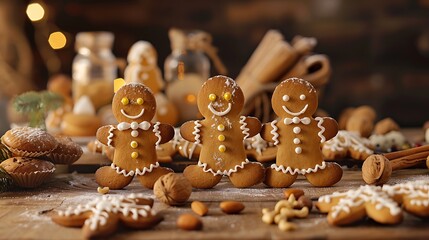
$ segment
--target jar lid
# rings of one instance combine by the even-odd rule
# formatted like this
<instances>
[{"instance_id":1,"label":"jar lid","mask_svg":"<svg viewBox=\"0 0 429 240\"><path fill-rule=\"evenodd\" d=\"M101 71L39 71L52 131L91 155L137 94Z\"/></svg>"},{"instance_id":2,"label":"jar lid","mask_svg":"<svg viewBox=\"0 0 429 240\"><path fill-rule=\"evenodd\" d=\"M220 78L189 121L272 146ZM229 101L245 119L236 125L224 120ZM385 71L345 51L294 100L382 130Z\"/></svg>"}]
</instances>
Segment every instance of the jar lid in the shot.
<instances>
[{"instance_id":1,"label":"jar lid","mask_svg":"<svg viewBox=\"0 0 429 240\"><path fill-rule=\"evenodd\" d=\"M83 47L89 48L92 49L111 48L114 40L114 34L110 32L103 31L101 32L81 32L76 35L75 48L77 50Z\"/></svg>"}]
</instances>

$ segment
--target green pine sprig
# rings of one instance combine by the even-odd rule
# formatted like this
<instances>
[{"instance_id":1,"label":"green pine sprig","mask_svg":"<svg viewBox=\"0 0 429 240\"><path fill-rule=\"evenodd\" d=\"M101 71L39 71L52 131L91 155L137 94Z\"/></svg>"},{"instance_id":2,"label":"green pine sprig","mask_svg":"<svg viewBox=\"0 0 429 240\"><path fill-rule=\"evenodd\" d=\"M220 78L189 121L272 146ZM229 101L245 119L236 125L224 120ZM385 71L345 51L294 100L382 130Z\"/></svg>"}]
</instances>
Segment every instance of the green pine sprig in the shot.
<instances>
[{"instance_id":1,"label":"green pine sprig","mask_svg":"<svg viewBox=\"0 0 429 240\"><path fill-rule=\"evenodd\" d=\"M0 168L0 193L8 191L13 185L13 181L9 174L1 167Z\"/></svg>"},{"instance_id":2,"label":"green pine sprig","mask_svg":"<svg viewBox=\"0 0 429 240\"><path fill-rule=\"evenodd\" d=\"M29 118L29 127L36 127L46 129L45 122L45 117L48 112L56 109L62 106L64 102L64 98L60 95L56 93L48 91L34 92L36 91L31 91L22 94L16 97L13 102L13 105L16 111L21 113L28 114Z\"/></svg>"}]
</instances>

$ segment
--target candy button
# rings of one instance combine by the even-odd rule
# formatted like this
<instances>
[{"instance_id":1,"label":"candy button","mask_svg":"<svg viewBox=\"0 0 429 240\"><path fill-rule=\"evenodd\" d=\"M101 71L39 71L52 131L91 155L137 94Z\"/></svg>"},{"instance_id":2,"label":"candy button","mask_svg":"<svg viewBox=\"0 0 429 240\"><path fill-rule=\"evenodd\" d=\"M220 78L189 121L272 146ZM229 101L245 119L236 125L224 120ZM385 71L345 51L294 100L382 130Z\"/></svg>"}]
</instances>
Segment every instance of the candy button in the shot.
<instances>
[{"instance_id":1,"label":"candy button","mask_svg":"<svg viewBox=\"0 0 429 240\"><path fill-rule=\"evenodd\" d=\"M134 130L138 129L139 125L137 122L132 122L130 126L133 130Z\"/></svg>"},{"instance_id":2,"label":"candy button","mask_svg":"<svg viewBox=\"0 0 429 240\"><path fill-rule=\"evenodd\" d=\"M131 136L134 137L138 137L139 133L137 130L133 130L131 133Z\"/></svg>"},{"instance_id":3,"label":"candy button","mask_svg":"<svg viewBox=\"0 0 429 240\"><path fill-rule=\"evenodd\" d=\"M135 159L139 156L138 152L132 152L131 155L132 158Z\"/></svg>"},{"instance_id":4,"label":"candy button","mask_svg":"<svg viewBox=\"0 0 429 240\"><path fill-rule=\"evenodd\" d=\"M299 127L295 127L294 126L293 131L295 134L299 134L301 132L301 128Z\"/></svg>"},{"instance_id":5,"label":"candy button","mask_svg":"<svg viewBox=\"0 0 429 240\"><path fill-rule=\"evenodd\" d=\"M138 147L138 143L136 141L132 141L130 144L131 147L133 148L137 148Z\"/></svg>"},{"instance_id":6,"label":"candy button","mask_svg":"<svg viewBox=\"0 0 429 240\"><path fill-rule=\"evenodd\" d=\"M224 99L228 101L231 100L232 96L230 92L226 92L224 95Z\"/></svg>"},{"instance_id":7,"label":"candy button","mask_svg":"<svg viewBox=\"0 0 429 240\"><path fill-rule=\"evenodd\" d=\"M221 134L221 135L218 136L218 140L222 142L225 140L225 136Z\"/></svg>"},{"instance_id":8,"label":"candy button","mask_svg":"<svg viewBox=\"0 0 429 240\"><path fill-rule=\"evenodd\" d=\"M136 101L138 105L142 105L144 102L143 98L138 98Z\"/></svg>"},{"instance_id":9,"label":"candy button","mask_svg":"<svg viewBox=\"0 0 429 240\"><path fill-rule=\"evenodd\" d=\"M209 94L209 100L213 102L214 101L216 100L217 96L216 95L212 93L213 94Z\"/></svg>"},{"instance_id":10,"label":"candy button","mask_svg":"<svg viewBox=\"0 0 429 240\"><path fill-rule=\"evenodd\" d=\"M294 138L294 141L293 139L294 144L300 144L301 142L299 138Z\"/></svg>"},{"instance_id":11,"label":"candy button","mask_svg":"<svg viewBox=\"0 0 429 240\"><path fill-rule=\"evenodd\" d=\"M220 152L225 152L226 150L226 149L225 145L220 145L218 149Z\"/></svg>"},{"instance_id":12,"label":"candy button","mask_svg":"<svg viewBox=\"0 0 429 240\"><path fill-rule=\"evenodd\" d=\"M302 153L302 151L301 147L296 147L295 150L296 154L298 154Z\"/></svg>"},{"instance_id":13,"label":"candy button","mask_svg":"<svg viewBox=\"0 0 429 240\"><path fill-rule=\"evenodd\" d=\"M225 126L223 124L219 124L217 127L217 130L220 131L224 131L225 130Z\"/></svg>"},{"instance_id":14,"label":"candy button","mask_svg":"<svg viewBox=\"0 0 429 240\"><path fill-rule=\"evenodd\" d=\"M121 100L121 103L124 105L128 105L129 103L129 99L127 97L123 97Z\"/></svg>"},{"instance_id":15,"label":"candy button","mask_svg":"<svg viewBox=\"0 0 429 240\"><path fill-rule=\"evenodd\" d=\"M300 119L297 117L295 117L292 119L293 123L297 124L300 123Z\"/></svg>"}]
</instances>

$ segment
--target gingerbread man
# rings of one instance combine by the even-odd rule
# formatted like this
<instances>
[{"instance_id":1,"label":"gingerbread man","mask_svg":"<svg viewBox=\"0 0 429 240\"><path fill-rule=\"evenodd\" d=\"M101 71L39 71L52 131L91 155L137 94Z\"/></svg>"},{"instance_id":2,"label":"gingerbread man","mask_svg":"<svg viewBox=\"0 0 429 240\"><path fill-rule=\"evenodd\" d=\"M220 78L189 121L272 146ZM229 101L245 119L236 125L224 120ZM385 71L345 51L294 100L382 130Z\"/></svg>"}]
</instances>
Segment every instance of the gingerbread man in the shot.
<instances>
[{"instance_id":1,"label":"gingerbread man","mask_svg":"<svg viewBox=\"0 0 429 240\"><path fill-rule=\"evenodd\" d=\"M280 83L273 92L272 99L272 107L274 111L280 118L272 122L264 124L260 135L267 141L273 142L278 148L277 152L276 163L266 170L265 184L272 187L288 187L294 182L299 174L304 175L311 184L315 186L331 186L340 180L342 176L342 169L338 164L325 162L321 150L321 144L335 136L338 131L338 127L337 123L334 119L326 117L322 118L318 117L314 119L312 116L318 108L318 100L316 91L310 83L304 80L296 78L290 78Z\"/></svg>"},{"instance_id":2,"label":"gingerbread man","mask_svg":"<svg viewBox=\"0 0 429 240\"><path fill-rule=\"evenodd\" d=\"M112 103L112 110L115 117L119 124L115 125L109 125L99 128L97 132L97 139L105 145L114 147L115 149L112 165L99 168L95 174L97 183L102 186L106 186L112 189L121 189L129 184L135 175L141 184L148 188L153 188L154 182L162 175L172 172L171 169L160 167L157 160L156 147L160 144L167 142L174 137L174 128L167 124L155 123L148 122L153 118L156 111L156 102L154 97L150 90L144 85L139 83L128 83L119 88L114 97Z\"/></svg>"},{"instance_id":3,"label":"gingerbread man","mask_svg":"<svg viewBox=\"0 0 429 240\"><path fill-rule=\"evenodd\" d=\"M207 80L203 85L197 97L197 102L200 113L204 116L203 120L190 121L183 124L179 130L183 138L188 141L201 144L201 150L198 164L189 166L184 171L184 175L191 183L194 188L210 188L214 186L221 180L222 176L228 176L233 185L237 187L249 187L258 184L263 180L264 174L264 167L259 163L250 162L247 158L243 142L246 138L253 136L260 132L261 124L258 119L251 117L240 116L244 101L243 93L235 81L230 78L223 76L216 76Z\"/></svg>"}]
</instances>

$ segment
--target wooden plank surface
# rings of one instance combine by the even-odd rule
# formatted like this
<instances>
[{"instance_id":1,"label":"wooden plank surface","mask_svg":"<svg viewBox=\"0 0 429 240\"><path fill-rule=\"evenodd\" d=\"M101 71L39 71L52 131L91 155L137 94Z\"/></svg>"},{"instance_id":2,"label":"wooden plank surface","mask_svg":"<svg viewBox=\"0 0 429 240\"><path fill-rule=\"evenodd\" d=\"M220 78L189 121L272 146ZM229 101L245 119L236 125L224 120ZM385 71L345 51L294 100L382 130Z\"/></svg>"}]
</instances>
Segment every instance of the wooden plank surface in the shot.
<instances>
[{"instance_id":1,"label":"wooden plank surface","mask_svg":"<svg viewBox=\"0 0 429 240\"><path fill-rule=\"evenodd\" d=\"M427 239L429 235L429 221L425 221L406 214L403 222L395 226L383 226L368 220L357 225L346 227L332 227L327 224L325 215L318 213L314 208L308 219L293 220L300 227L296 231L284 233L278 230L277 226L264 224L261 220L261 209L265 207L273 208L276 202L283 198L283 189L276 189L268 188L261 184L251 189L236 189L225 179L214 188L209 190L194 190L187 205L179 207L170 207L155 200L154 208L162 213L165 220L154 229L141 231L123 229L113 235L112 239L276 239L295 239L299 238L312 239L365 239L369 238L384 239L402 238L407 239ZM58 174L39 189L21 190L0 194L0 239L75 239L81 237L81 229L63 227L53 223L47 215L54 209L61 209L83 203L99 196L93 174ZM292 187L302 188L308 196L315 200L321 195L353 188L363 184L360 170L346 170L343 179L335 187L321 188L311 187L302 177ZM186 232L176 228L175 221L180 213L191 212L190 203L194 200L205 202L209 207L209 215L201 218L205 228L201 231ZM413 180L428 178L429 169L410 169L394 172L390 184ZM219 210L219 202L225 200L235 200L243 202L246 207L242 214L236 215L226 215ZM124 190L112 191L108 194L128 194L133 192L145 194L149 197L154 197L152 191L139 186L139 182L135 180Z\"/></svg>"}]
</instances>

